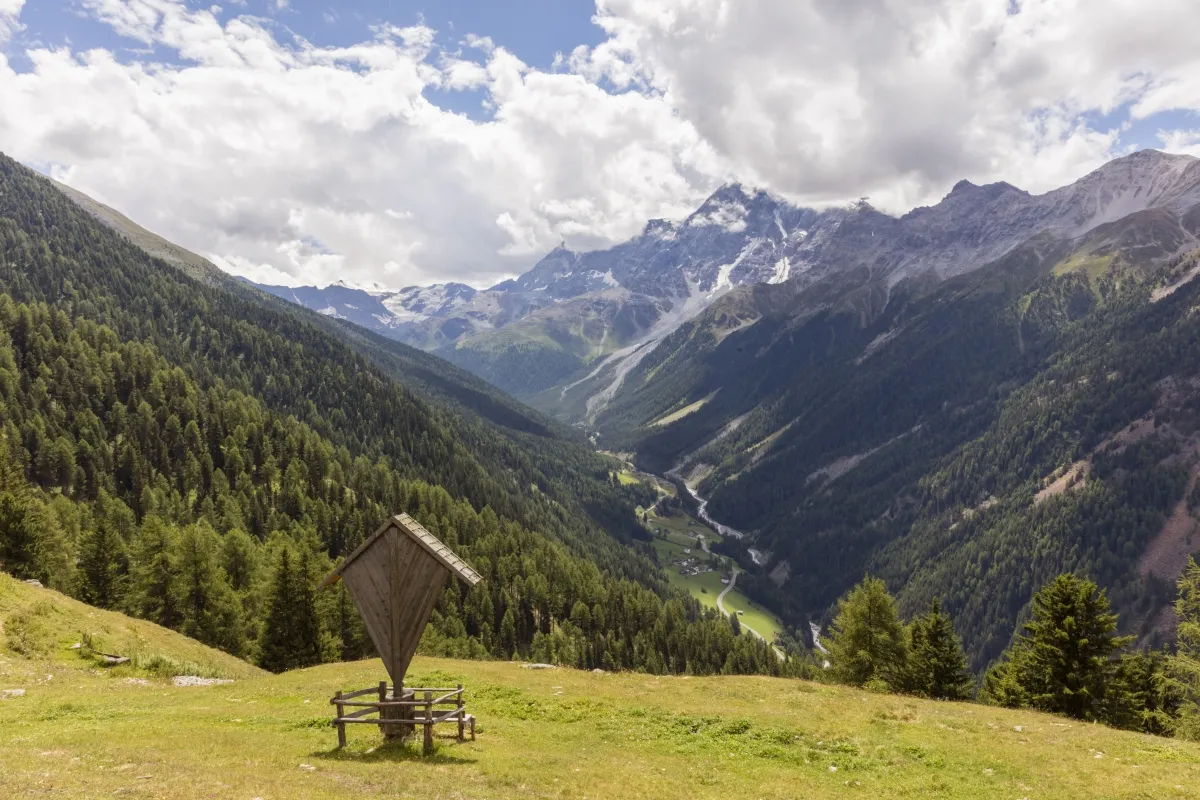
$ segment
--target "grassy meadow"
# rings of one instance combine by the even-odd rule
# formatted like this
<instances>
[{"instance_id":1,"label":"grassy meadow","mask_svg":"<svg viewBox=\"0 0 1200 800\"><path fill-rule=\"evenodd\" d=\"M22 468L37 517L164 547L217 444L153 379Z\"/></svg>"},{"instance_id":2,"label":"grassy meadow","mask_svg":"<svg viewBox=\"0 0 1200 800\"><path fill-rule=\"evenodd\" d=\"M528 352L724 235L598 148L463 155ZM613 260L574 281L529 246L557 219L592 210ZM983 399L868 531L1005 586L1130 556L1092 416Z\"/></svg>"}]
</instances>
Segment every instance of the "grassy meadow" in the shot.
<instances>
[{"instance_id":1,"label":"grassy meadow","mask_svg":"<svg viewBox=\"0 0 1200 800\"><path fill-rule=\"evenodd\" d=\"M721 537L712 529L690 516L659 516L651 511L647 522L651 528L665 533L665 538L655 537L652 542L670 582L686 590L704 605L711 608L717 608L717 597L725 587L720 581L721 575L716 572L706 572L695 575L681 575L677 566L670 564L673 560L698 555L702 559L706 558L694 537L702 535L708 540L710 547L721 541ZM726 610L732 613L741 611L740 622L756 631L770 642L784 629L779 618L763 607L753 602L735 587L722 600Z\"/></svg>"},{"instance_id":2,"label":"grassy meadow","mask_svg":"<svg viewBox=\"0 0 1200 800\"><path fill-rule=\"evenodd\" d=\"M478 741L456 744L447 725L428 759L412 744L385 744L373 725L350 726L348 748L338 751L328 700L336 690L370 686L386 676L379 660L329 665L272 676L146 622L129 620L5 578L0 583L0 690L23 689L24 695L0 700L0 797L9 798L422 798L1006 798L1193 798L1200 781L1200 746L1032 713L883 695L796 680L753 677L677 677L524 669L520 664L416 658L408 684L467 685L469 709L478 717ZM141 665L102 669L69 647L88 628L105 631L117 650L137 643L148 656ZM160 670L165 663L201 665L234 679L233 684L178 687ZM48 649L22 654L26 639L9 636L32 607L40 607Z\"/></svg>"}]
</instances>

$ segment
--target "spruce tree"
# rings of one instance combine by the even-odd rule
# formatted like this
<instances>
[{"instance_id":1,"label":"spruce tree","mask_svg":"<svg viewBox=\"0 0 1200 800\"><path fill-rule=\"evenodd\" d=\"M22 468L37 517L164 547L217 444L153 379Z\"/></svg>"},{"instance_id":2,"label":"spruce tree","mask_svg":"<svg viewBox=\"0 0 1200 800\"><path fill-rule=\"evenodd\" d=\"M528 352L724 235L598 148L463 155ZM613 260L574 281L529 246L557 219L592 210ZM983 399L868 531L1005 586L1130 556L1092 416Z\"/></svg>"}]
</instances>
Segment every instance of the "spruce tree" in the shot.
<instances>
[{"instance_id":1,"label":"spruce tree","mask_svg":"<svg viewBox=\"0 0 1200 800\"><path fill-rule=\"evenodd\" d=\"M274 672L315 665L321 661L320 631L312 591L307 575L308 561L306 552L297 558L290 546L286 545L280 549L279 561L271 585L267 619L263 625L260 652L260 666Z\"/></svg>"},{"instance_id":2,"label":"spruce tree","mask_svg":"<svg viewBox=\"0 0 1200 800\"><path fill-rule=\"evenodd\" d=\"M889 688L895 690L903 687L907 657L905 631L898 617L894 601L888 593L882 580L867 577L839 602L838 612L831 626L828 646L833 676L839 681L857 686L881 681Z\"/></svg>"},{"instance_id":3,"label":"spruce tree","mask_svg":"<svg viewBox=\"0 0 1200 800\"><path fill-rule=\"evenodd\" d=\"M81 549L81 595L85 602L103 608L116 608L122 605L128 582L128 559L126 545L116 526L102 518L86 536Z\"/></svg>"},{"instance_id":4,"label":"spruce tree","mask_svg":"<svg viewBox=\"0 0 1200 800\"><path fill-rule=\"evenodd\" d=\"M1175 606L1178 623L1177 630L1176 653L1171 659L1167 672L1170 690L1179 702L1179 718L1175 727L1176 737L1200 742L1200 567L1193 557L1189 557L1188 563L1178 582L1178 594Z\"/></svg>"},{"instance_id":5,"label":"spruce tree","mask_svg":"<svg viewBox=\"0 0 1200 800\"><path fill-rule=\"evenodd\" d=\"M931 602L927 612L913 621L910 627L909 670L908 688L913 692L936 699L963 700L970 698L973 681L959 637L955 633L951 619L942 609L939 597Z\"/></svg>"},{"instance_id":6,"label":"spruce tree","mask_svg":"<svg viewBox=\"0 0 1200 800\"><path fill-rule=\"evenodd\" d=\"M1110 609L1106 594L1091 581L1064 573L1039 591L1033 599L1033 615L1004 662L993 669L986 680L983 695L986 700L1007 705L1027 705L1040 710L1062 714L1078 719L1104 721L1113 708L1128 707L1130 699L1118 696L1122 686L1116 680L1119 666L1114 657L1132 638L1116 636L1117 617Z\"/></svg>"},{"instance_id":7,"label":"spruce tree","mask_svg":"<svg viewBox=\"0 0 1200 800\"><path fill-rule=\"evenodd\" d=\"M320 577L316 572L312 552L302 546L296 572L296 585L295 594L298 602L295 609L296 629L295 667L306 667L321 663L323 659L322 633L316 598L316 585Z\"/></svg>"}]
</instances>

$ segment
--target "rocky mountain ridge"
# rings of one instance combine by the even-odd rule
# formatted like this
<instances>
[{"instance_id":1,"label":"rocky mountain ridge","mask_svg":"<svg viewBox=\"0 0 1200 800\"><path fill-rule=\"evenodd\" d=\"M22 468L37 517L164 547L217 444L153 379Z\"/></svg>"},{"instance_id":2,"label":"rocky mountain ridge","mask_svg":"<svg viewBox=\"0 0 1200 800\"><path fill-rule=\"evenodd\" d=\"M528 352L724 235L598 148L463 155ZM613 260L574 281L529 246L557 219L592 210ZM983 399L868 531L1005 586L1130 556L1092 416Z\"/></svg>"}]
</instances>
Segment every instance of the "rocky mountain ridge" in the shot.
<instances>
[{"instance_id":1,"label":"rocky mountain ridge","mask_svg":"<svg viewBox=\"0 0 1200 800\"><path fill-rule=\"evenodd\" d=\"M358 290L336 285L325 288L261 287L281 297L441 355L528 400L557 385L567 385L639 352L643 356L682 322L680 311L697 314L735 287L789 283L795 291L860 267L889 286L919 275L937 281L969 272L1004 255L1038 233L1070 238L1139 211L1158 208L1181 214L1200 201L1200 159L1145 150L1114 160L1065 187L1036 196L1004 182L980 186L961 180L940 202L896 217L880 212L864 200L850 206L820 210L798 207L765 191L732 184L721 186L684 220L650 220L640 235L611 248L584 253L559 246L522 275L482 291L458 283L408 288L394 292ZM539 353L552 368L529 374L525 362ZM557 412L551 393L536 404Z\"/></svg>"}]
</instances>

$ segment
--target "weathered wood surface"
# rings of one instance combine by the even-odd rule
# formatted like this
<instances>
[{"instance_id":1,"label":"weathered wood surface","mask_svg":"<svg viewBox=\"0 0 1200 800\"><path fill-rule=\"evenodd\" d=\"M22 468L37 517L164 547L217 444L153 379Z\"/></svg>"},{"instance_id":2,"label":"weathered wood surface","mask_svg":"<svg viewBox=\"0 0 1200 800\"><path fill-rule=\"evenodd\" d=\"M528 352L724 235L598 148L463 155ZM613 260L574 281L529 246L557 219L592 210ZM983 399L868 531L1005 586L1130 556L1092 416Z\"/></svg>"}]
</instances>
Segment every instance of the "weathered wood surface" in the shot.
<instances>
[{"instance_id":1,"label":"weathered wood surface","mask_svg":"<svg viewBox=\"0 0 1200 800\"><path fill-rule=\"evenodd\" d=\"M326 584L341 579L345 581L352 599L362 615L366 629L394 683L401 684L418 645L429 616L445 588L447 580L452 574L472 586L480 580L480 576L414 520L403 514L392 519L355 550L326 580Z\"/></svg>"},{"instance_id":2,"label":"weathered wood surface","mask_svg":"<svg viewBox=\"0 0 1200 800\"><path fill-rule=\"evenodd\" d=\"M457 688L400 688L401 700L394 699L395 691L382 682L378 687L352 692L338 692L329 702L336 706L337 715L331 722L338 730L339 748L346 745L345 724L376 724L387 738L405 738L419 726L423 729L423 750L427 755L433 751L433 726L450 722L457 725L456 740L464 741L469 730L471 741L475 741L475 717L466 711L461 683ZM439 706L453 706L449 710L438 714L435 710ZM367 694L375 694L376 700L361 699ZM358 709L347 713L346 707Z\"/></svg>"}]
</instances>

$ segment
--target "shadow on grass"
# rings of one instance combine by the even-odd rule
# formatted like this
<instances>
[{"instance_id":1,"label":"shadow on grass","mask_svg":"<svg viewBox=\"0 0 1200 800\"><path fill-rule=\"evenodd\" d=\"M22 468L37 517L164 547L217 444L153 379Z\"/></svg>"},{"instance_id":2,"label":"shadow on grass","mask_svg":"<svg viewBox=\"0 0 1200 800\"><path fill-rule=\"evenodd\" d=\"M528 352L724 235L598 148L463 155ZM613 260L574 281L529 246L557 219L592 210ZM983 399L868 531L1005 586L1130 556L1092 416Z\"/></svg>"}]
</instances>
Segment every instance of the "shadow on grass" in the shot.
<instances>
[{"instance_id":1,"label":"shadow on grass","mask_svg":"<svg viewBox=\"0 0 1200 800\"><path fill-rule=\"evenodd\" d=\"M435 743L434 754L423 756L421 743L412 741L402 742L390 741L371 746L364 747L362 743L353 743L342 749L335 748L311 753L311 757L332 761L363 763L394 762L418 762L449 765L463 765L475 763L476 759L459 750L461 746L453 740Z\"/></svg>"}]
</instances>

